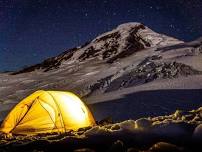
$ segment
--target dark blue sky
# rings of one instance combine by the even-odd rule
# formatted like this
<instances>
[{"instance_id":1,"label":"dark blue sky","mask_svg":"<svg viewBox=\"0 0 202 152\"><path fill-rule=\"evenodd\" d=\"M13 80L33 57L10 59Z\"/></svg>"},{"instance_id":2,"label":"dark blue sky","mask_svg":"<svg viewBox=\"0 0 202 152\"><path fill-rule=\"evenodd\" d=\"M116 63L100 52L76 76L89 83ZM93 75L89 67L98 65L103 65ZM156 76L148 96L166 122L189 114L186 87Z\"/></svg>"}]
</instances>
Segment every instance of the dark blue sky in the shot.
<instances>
[{"instance_id":1,"label":"dark blue sky","mask_svg":"<svg viewBox=\"0 0 202 152\"><path fill-rule=\"evenodd\" d=\"M0 71L11 70L15 70L24 66L37 63L48 57L56 55L64 51L69 48L82 44L100 34L113 28L122 23L129 22L141 22L156 31L162 33L187 41L195 39L202 36L202 0L0 0Z\"/></svg>"}]
</instances>

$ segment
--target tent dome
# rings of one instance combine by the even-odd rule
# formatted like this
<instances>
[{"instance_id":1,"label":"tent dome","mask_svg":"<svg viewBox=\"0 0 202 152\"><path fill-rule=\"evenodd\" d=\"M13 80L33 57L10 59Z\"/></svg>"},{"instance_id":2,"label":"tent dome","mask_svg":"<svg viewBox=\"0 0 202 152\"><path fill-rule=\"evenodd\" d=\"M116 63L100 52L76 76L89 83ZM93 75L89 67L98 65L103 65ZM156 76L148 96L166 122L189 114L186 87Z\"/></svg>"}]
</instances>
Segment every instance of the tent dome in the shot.
<instances>
[{"instance_id":1,"label":"tent dome","mask_svg":"<svg viewBox=\"0 0 202 152\"><path fill-rule=\"evenodd\" d=\"M72 93L68 92L56 91L46 91L40 90L32 94L17 104L11 111L7 116L0 127L0 131L6 133L21 134L25 134L27 135L32 134L45 133L58 132L62 133L68 130L76 130L80 128L94 125L95 121L91 113L87 107L77 96Z\"/></svg>"}]
</instances>

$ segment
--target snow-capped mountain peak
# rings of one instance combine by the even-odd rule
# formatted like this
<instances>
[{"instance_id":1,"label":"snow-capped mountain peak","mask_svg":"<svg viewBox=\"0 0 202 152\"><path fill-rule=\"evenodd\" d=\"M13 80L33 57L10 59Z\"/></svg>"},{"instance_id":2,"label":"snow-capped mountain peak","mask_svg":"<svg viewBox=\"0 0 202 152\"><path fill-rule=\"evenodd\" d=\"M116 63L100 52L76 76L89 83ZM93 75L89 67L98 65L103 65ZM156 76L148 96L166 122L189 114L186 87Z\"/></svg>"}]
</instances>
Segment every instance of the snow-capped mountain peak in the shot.
<instances>
[{"instance_id":1,"label":"snow-capped mountain peak","mask_svg":"<svg viewBox=\"0 0 202 152\"><path fill-rule=\"evenodd\" d=\"M55 57L50 58L46 60L41 63L24 69L15 73L29 72L38 69L44 69L44 71L48 71L48 70L57 68L62 65L66 65L73 62L81 62L86 61L90 59L95 59L101 61L107 62L108 63L112 63L118 59L124 58L142 50L153 47L158 47L176 44L183 43L183 41L178 40L174 38L161 34L155 32L146 26L140 23L134 22L129 23L121 24L114 29L105 33L101 34L91 41L81 46L70 49L66 51Z\"/></svg>"}]
</instances>

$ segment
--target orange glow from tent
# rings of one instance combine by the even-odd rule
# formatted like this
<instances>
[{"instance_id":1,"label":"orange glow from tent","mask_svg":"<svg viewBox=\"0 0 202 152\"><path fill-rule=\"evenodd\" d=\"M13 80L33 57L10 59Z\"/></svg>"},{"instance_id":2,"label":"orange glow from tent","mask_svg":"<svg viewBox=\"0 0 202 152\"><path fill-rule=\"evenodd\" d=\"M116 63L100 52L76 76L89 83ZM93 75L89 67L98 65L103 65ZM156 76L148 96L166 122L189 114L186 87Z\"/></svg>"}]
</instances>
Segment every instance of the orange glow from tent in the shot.
<instances>
[{"instance_id":1,"label":"orange glow from tent","mask_svg":"<svg viewBox=\"0 0 202 152\"><path fill-rule=\"evenodd\" d=\"M56 132L64 132L68 130L76 130L80 128L94 125L95 121L91 113L85 104L81 101L79 97L78 97L72 93L68 92L56 91L45 91L41 90L32 94L17 104L11 111L7 116L1 126L0 131L7 133L22 134L29 135L41 133Z\"/></svg>"},{"instance_id":2,"label":"orange glow from tent","mask_svg":"<svg viewBox=\"0 0 202 152\"><path fill-rule=\"evenodd\" d=\"M69 125L70 121L73 124L77 124L78 128L80 126L86 125L90 122L86 121L88 120L88 111L86 109L84 104L73 94L69 94L68 96L64 95L63 97L63 95L57 98L59 98L60 102L61 100L60 104L63 108L62 114L64 113L68 113L68 115L63 116L63 117L65 124L65 126L67 121Z\"/></svg>"}]
</instances>

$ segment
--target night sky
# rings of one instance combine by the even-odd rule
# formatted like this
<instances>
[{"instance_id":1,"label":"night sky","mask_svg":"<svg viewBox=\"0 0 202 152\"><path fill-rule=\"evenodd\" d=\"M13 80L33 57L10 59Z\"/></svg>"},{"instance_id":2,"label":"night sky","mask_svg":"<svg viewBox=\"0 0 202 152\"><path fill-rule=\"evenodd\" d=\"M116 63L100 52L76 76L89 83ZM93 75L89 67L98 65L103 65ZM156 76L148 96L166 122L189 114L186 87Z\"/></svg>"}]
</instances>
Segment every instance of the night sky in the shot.
<instances>
[{"instance_id":1,"label":"night sky","mask_svg":"<svg viewBox=\"0 0 202 152\"><path fill-rule=\"evenodd\" d=\"M180 39L186 41L194 40L202 35L202 0L0 0L0 71L14 70L33 64L40 62L48 57L54 56L66 50L66 49L80 45L94 38L98 35L112 29L121 23L130 22L140 22L154 30Z\"/></svg>"}]
</instances>

